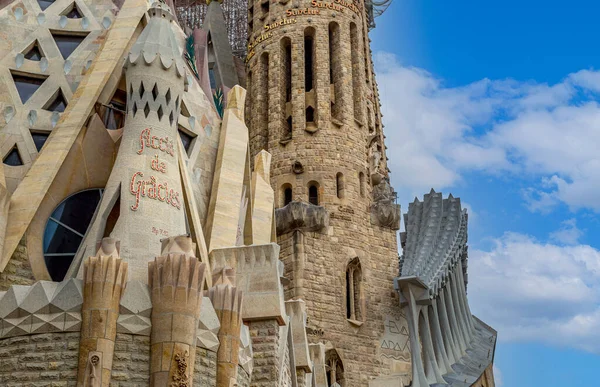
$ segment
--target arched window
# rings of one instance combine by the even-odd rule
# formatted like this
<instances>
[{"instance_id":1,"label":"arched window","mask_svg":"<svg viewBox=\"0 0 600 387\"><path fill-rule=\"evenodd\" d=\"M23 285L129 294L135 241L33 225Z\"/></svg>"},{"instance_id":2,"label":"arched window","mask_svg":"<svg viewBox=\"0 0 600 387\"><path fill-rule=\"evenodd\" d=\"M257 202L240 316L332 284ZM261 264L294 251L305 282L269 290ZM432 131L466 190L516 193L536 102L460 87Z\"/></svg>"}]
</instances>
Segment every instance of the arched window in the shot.
<instances>
[{"instance_id":1,"label":"arched window","mask_svg":"<svg viewBox=\"0 0 600 387\"><path fill-rule=\"evenodd\" d=\"M361 299L362 298L361 291L362 273L360 261L359 261L358 257L352 260L348 265L346 271L346 313L347 319L355 321L363 321L363 315L361 305L362 304Z\"/></svg>"},{"instance_id":2,"label":"arched window","mask_svg":"<svg viewBox=\"0 0 600 387\"><path fill-rule=\"evenodd\" d=\"M309 183L309 190L308 188L309 194L309 203L313 204L314 205L319 205L319 203L318 184L316 182L313 182Z\"/></svg>"},{"instance_id":3,"label":"arched window","mask_svg":"<svg viewBox=\"0 0 600 387\"><path fill-rule=\"evenodd\" d=\"M305 92L311 91L314 87L314 47L313 43L314 39L315 32L314 28L310 27L305 30L304 43L304 58L305 80Z\"/></svg>"},{"instance_id":4,"label":"arched window","mask_svg":"<svg viewBox=\"0 0 600 387\"><path fill-rule=\"evenodd\" d=\"M102 196L103 189L91 189L78 192L70 196L61 202L52 213L46 224L43 239L43 249L45 261L48 271L53 281L62 281L66 274L89 226Z\"/></svg>"},{"instance_id":5,"label":"arched window","mask_svg":"<svg viewBox=\"0 0 600 387\"><path fill-rule=\"evenodd\" d=\"M335 387L339 386L341 387L345 387L344 369L342 361L335 349L331 349L326 352L325 360L326 362L326 371L328 386Z\"/></svg>"},{"instance_id":6,"label":"arched window","mask_svg":"<svg viewBox=\"0 0 600 387\"><path fill-rule=\"evenodd\" d=\"M366 192L365 194L366 188L365 175L363 172L359 172L359 183L360 195L361 197L365 197Z\"/></svg>"},{"instance_id":7,"label":"arched window","mask_svg":"<svg viewBox=\"0 0 600 387\"><path fill-rule=\"evenodd\" d=\"M293 199L293 193L292 186L289 184L284 184L282 187L282 195L283 199L282 206L285 206L290 203Z\"/></svg>"},{"instance_id":8,"label":"arched window","mask_svg":"<svg viewBox=\"0 0 600 387\"><path fill-rule=\"evenodd\" d=\"M343 199L345 196L345 186L344 177L343 175L340 171L336 176L336 180L337 196L339 199Z\"/></svg>"}]
</instances>

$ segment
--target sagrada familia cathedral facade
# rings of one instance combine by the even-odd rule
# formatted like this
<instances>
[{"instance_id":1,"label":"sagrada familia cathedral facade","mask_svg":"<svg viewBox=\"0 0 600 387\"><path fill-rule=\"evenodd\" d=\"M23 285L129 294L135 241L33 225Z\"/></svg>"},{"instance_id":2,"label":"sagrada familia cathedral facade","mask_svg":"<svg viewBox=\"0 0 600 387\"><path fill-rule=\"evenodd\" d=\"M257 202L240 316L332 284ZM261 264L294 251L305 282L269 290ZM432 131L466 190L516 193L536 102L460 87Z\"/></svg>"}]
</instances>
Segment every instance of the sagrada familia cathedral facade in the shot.
<instances>
[{"instance_id":1,"label":"sagrada familia cathedral facade","mask_svg":"<svg viewBox=\"0 0 600 387\"><path fill-rule=\"evenodd\" d=\"M390 183L378 90L371 60L369 29L384 3L361 0L235 0L205 2L189 0L0 0L0 231L0 386L80 386L357 387L494 386L492 370L497 332L472 315L467 298L467 214L457 198L432 191L411 203L404 217L405 231L399 234L401 211Z\"/></svg>"}]
</instances>

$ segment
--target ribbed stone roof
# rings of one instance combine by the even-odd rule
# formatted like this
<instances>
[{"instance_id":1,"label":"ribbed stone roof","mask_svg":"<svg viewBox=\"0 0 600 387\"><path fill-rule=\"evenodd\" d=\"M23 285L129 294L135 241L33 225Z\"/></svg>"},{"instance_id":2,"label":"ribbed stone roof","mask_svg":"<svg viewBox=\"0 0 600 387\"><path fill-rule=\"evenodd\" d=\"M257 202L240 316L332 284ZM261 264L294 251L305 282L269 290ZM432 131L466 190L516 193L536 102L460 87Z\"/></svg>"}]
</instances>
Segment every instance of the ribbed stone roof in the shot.
<instances>
[{"instance_id":1,"label":"ribbed stone roof","mask_svg":"<svg viewBox=\"0 0 600 387\"><path fill-rule=\"evenodd\" d=\"M406 229L401 238L406 241L401 259L401 277L415 276L420 278L429 288L432 295L437 294L438 289L443 286L450 271L457 263L459 258L466 259L467 225L468 217L466 209L462 209L460 199L454 197L450 194L447 199L443 199L442 194L436 192L432 189L429 194L424 195L424 201L419 201L416 197L413 203L410 203L408 213L404 215L404 220Z\"/></svg>"}]
</instances>

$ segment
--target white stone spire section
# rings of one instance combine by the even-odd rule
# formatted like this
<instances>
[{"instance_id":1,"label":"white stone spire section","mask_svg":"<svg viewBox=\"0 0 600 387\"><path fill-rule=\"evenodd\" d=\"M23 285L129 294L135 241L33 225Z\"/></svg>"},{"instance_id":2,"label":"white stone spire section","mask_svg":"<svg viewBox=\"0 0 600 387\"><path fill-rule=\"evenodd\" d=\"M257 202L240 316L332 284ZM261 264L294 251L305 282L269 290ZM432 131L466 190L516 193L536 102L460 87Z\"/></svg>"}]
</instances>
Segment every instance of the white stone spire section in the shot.
<instances>
[{"instance_id":1,"label":"white stone spire section","mask_svg":"<svg viewBox=\"0 0 600 387\"><path fill-rule=\"evenodd\" d=\"M149 21L132 48L125 61L127 92L127 113L118 154L96 218L85 241L85 251L81 248L77 258L81 259L93 252L95 243L103 237L110 236L121 241L121 258L129 263L129 279L147 282L147 262L161 253L161 239L187 233L182 185L179 169L178 135L177 124L183 92L187 88L188 80L185 67L173 30L173 16L165 3L158 1L148 9Z\"/></svg>"}]
</instances>

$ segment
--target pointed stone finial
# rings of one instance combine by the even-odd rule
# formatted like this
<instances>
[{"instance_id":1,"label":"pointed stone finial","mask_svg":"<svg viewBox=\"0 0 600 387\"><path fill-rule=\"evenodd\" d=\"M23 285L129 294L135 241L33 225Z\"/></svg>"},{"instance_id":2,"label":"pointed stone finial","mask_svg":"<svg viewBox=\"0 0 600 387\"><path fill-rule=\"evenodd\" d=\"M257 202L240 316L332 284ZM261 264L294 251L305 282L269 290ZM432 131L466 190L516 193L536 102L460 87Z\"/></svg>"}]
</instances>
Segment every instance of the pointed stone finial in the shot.
<instances>
[{"instance_id":1,"label":"pointed stone finial","mask_svg":"<svg viewBox=\"0 0 600 387\"><path fill-rule=\"evenodd\" d=\"M236 116L242 121L244 121L244 110L246 94L246 90L240 86L236 85L228 92L227 97L227 104L226 108L231 109Z\"/></svg>"},{"instance_id":2,"label":"pointed stone finial","mask_svg":"<svg viewBox=\"0 0 600 387\"><path fill-rule=\"evenodd\" d=\"M263 149L256 155L254 165L254 171L259 174L266 183L270 184L270 174L271 154Z\"/></svg>"}]
</instances>

